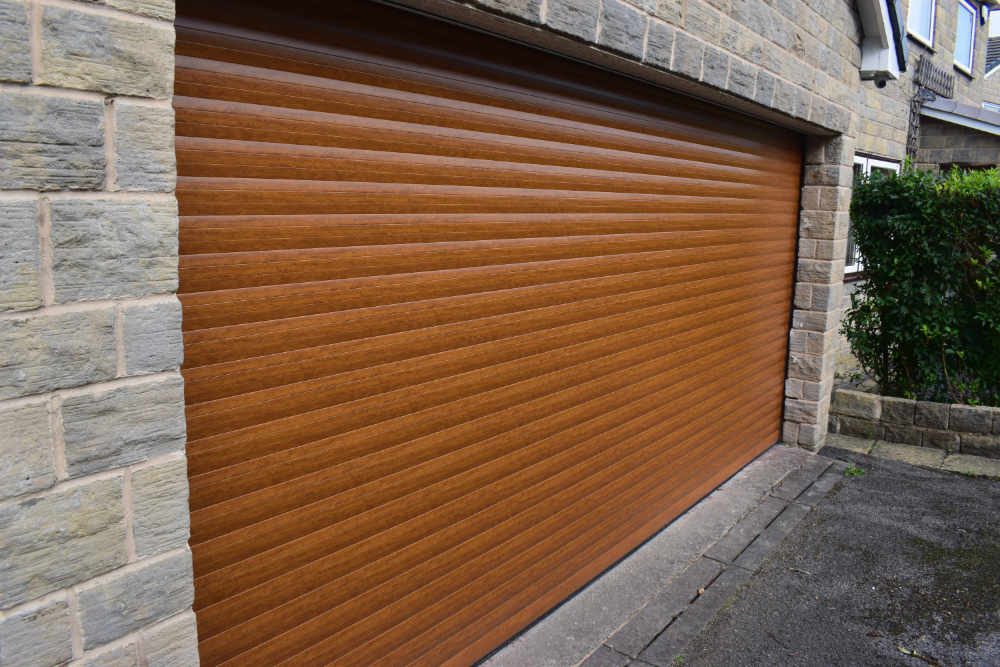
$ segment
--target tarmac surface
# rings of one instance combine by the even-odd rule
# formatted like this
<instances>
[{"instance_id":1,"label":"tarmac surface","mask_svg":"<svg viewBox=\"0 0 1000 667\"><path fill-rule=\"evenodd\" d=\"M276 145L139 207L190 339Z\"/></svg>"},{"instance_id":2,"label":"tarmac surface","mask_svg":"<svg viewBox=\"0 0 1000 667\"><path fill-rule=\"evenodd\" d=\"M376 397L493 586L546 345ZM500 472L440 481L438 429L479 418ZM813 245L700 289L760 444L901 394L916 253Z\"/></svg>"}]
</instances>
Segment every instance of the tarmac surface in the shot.
<instances>
[{"instance_id":1,"label":"tarmac surface","mask_svg":"<svg viewBox=\"0 0 1000 667\"><path fill-rule=\"evenodd\" d=\"M1000 666L1000 485L998 481L926 469L827 446L820 454L852 464L829 494L768 554L767 558L671 663L688 666L771 665L889 665Z\"/></svg>"}]
</instances>

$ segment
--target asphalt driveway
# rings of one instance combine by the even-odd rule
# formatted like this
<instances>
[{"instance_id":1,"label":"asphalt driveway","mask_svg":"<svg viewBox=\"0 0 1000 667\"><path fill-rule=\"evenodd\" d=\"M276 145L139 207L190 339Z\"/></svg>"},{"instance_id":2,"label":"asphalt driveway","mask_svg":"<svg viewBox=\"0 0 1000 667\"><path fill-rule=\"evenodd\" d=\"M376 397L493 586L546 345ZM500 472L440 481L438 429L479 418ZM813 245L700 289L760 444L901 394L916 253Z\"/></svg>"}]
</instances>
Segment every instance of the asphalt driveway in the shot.
<instances>
[{"instance_id":1,"label":"asphalt driveway","mask_svg":"<svg viewBox=\"0 0 1000 667\"><path fill-rule=\"evenodd\" d=\"M847 461L865 474L845 477L768 557L762 566L674 661L678 665L718 666L739 665L1000 665L1000 482L935 471L827 447L821 454Z\"/></svg>"}]
</instances>

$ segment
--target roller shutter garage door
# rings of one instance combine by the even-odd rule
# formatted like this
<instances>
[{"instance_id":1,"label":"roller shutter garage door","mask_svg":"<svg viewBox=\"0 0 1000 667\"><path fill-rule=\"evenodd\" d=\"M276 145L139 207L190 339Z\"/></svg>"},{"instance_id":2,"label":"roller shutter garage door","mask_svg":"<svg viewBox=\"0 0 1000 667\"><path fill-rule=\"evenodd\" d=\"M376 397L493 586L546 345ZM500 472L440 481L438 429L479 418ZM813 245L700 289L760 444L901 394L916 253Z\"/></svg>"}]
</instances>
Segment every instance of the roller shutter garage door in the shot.
<instances>
[{"instance_id":1,"label":"roller shutter garage door","mask_svg":"<svg viewBox=\"0 0 1000 667\"><path fill-rule=\"evenodd\" d=\"M474 663L657 531L778 439L795 255L800 141L784 131L541 52L383 6L341 2L288 12L180 1L177 26L176 119L192 544L201 659L205 665Z\"/></svg>"}]
</instances>

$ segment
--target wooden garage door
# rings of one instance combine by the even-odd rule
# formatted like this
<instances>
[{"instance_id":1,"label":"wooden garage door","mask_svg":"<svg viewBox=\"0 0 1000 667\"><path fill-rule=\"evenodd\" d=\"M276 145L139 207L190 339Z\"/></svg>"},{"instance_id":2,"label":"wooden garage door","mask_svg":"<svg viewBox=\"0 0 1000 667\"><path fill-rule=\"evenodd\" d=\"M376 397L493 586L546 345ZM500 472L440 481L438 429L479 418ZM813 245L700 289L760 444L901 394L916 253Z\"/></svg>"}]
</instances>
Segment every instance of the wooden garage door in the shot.
<instances>
[{"instance_id":1,"label":"wooden garage door","mask_svg":"<svg viewBox=\"0 0 1000 667\"><path fill-rule=\"evenodd\" d=\"M213 3L196 18L181 1L177 32L176 117L192 538L200 653L205 665L470 663L484 655L632 549L778 439L793 275L800 162L799 142L783 131L602 72L398 10L338 2L301 20Z\"/></svg>"}]
</instances>

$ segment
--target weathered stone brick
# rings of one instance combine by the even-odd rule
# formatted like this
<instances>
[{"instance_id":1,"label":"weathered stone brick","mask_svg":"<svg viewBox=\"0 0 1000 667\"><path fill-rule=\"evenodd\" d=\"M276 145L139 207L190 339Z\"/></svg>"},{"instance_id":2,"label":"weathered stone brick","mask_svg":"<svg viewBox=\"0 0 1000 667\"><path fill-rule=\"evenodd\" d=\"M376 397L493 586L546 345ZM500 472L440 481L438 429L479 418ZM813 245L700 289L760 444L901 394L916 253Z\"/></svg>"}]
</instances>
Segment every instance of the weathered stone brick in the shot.
<instances>
[{"instance_id":1,"label":"weathered stone brick","mask_svg":"<svg viewBox=\"0 0 1000 667\"><path fill-rule=\"evenodd\" d=\"M802 390L803 380L789 378L785 380L785 397L797 399L802 398Z\"/></svg>"},{"instance_id":2,"label":"weathered stone brick","mask_svg":"<svg viewBox=\"0 0 1000 667\"><path fill-rule=\"evenodd\" d=\"M809 311L798 309L793 310L793 328L803 330L823 333L835 330L839 328L840 309L825 311Z\"/></svg>"},{"instance_id":3,"label":"weathered stone brick","mask_svg":"<svg viewBox=\"0 0 1000 667\"><path fill-rule=\"evenodd\" d=\"M844 263L843 260L816 260L800 259L798 263L797 274L797 280L804 282L827 284L842 281Z\"/></svg>"},{"instance_id":4,"label":"weathered stone brick","mask_svg":"<svg viewBox=\"0 0 1000 667\"><path fill-rule=\"evenodd\" d=\"M172 94L174 69L173 64L174 31L169 26L118 18L62 7L44 6L41 22L41 41L42 67L37 83L55 86L145 97L166 98Z\"/></svg>"},{"instance_id":5,"label":"weathered stone brick","mask_svg":"<svg viewBox=\"0 0 1000 667\"><path fill-rule=\"evenodd\" d=\"M881 399L882 407L881 419L885 422L894 424L909 425L914 423L914 419L916 402L913 400L895 397L886 396Z\"/></svg>"},{"instance_id":6,"label":"weathered stone brick","mask_svg":"<svg viewBox=\"0 0 1000 667\"><path fill-rule=\"evenodd\" d=\"M884 431L884 427L880 422L854 417L839 414L837 418L839 425L838 433L846 435L871 439L878 439L882 438Z\"/></svg>"},{"instance_id":7,"label":"weathered stone brick","mask_svg":"<svg viewBox=\"0 0 1000 667\"><path fill-rule=\"evenodd\" d=\"M782 442L786 444L794 446L798 443L799 423L788 421L784 421L782 425Z\"/></svg>"},{"instance_id":8,"label":"weathered stone brick","mask_svg":"<svg viewBox=\"0 0 1000 667\"><path fill-rule=\"evenodd\" d=\"M0 43L3 47L0 51L0 80L24 83L31 82L31 60L30 31L27 13L27 4L23 2L7 0L0 0Z\"/></svg>"},{"instance_id":9,"label":"weathered stone brick","mask_svg":"<svg viewBox=\"0 0 1000 667\"><path fill-rule=\"evenodd\" d=\"M175 0L86 0L89 2L96 2L117 9L138 15L147 16L167 20L173 20L175 15Z\"/></svg>"},{"instance_id":10,"label":"weathered stone brick","mask_svg":"<svg viewBox=\"0 0 1000 667\"><path fill-rule=\"evenodd\" d=\"M96 189L103 184L105 176L104 122L103 105L97 101L70 99L53 95L6 90L0 97L0 188L34 190Z\"/></svg>"},{"instance_id":11,"label":"weathered stone brick","mask_svg":"<svg viewBox=\"0 0 1000 667\"><path fill-rule=\"evenodd\" d=\"M79 609L83 635L84 647L88 649L108 642L190 608L193 601L193 584L190 551L184 550L165 558L149 562L140 561L137 568L112 574L100 581L84 585L79 592Z\"/></svg>"},{"instance_id":12,"label":"weathered stone brick","mask_svg":"<svg viewBox=\"0 0 1000 667\"><path fill-rule=\"evenodd\" d=\"M546 25L554 30L590 41L594 40L596 36L600 4L599 0L548 0Z\"/></svg>"},{"instance_id":13,"label":"weathered stone brick","mask_svg":"<svg viewBox=\"0 0 1000 667\"><path fill-rule=\"evenodd\" d=\"M177 230L178 226L176 203L102 200L77 200L67 199L52 202L53 279L57 301L62 302L90 299L103 299L175 292L177 286L178 246Z\"/></svg>"},{"instance_id":14,"label":"weathered stone brick","mask_svg":"<svg viewBox=\"0 0 1000 667\"><path fill-rule=\"evenodd\" d=\"M941 403L922 401L917 401L915 408L914 423L918 426L942 430L948 430L949 405Z\"/></svg>"},{"instance_id":15,"label":"weathered stone brick","mask_svg":"<svg viewBox=\"0 0 1000 667\"><path fill-rule=\"evenodd\" d=\"M718 88L725 88L729 74L729 57L721 50L711 46L707 46L704 57L701 79L705 83Z\"/></svg>"},{"instance_id":16,"label":"weathered stone brick","mask_svg":"<svg viewBox=\"0 0 1000 667\"><path fill-rule=\"evenodd\" d=\"M993 412L990 408L954 404L949 407L949 429L953 431L984 434L992 432Z\"/></svg>"},{"instance_id":17,"label":"weathered stone brick","mask_svg":"<svg viewBox=\"0 0 1000 667\"><path fill-rule=\"evenodd\" d=\"M0 500L48 488L55 483L56 476L54 460L53 438L50 422L47 398L17 405L13 407L0 405L0 458L3 462L0 472Z\"/></svg>"},{"instance_id":18,"label":"weathered stone brick","mask_svg":"<svg viewBox=\"0 0 1000 667\"><path fill-rule=\"evenodd\" d=\"M951 452L958 451L960 444L960 438L958 433L947 431L941 431L929 429L925 429L923 436L923 446L941 449L947 452Z\"/></svg>"},{"instance_id":19,"label":"weathered stone brick","mask_svg":"<svg viewBox=\"0 0 1000 667\"><path fill-rule=\"evenodd\" d=\"M186 459L180 458L135 471L132 476L133 524L136 552L140 558L159 554L186 545L189 534L189 516L187 470Z\"/></svg>"},{"instance_id":20,"label":"weathered stone brick","mask_svg":"<svg viewBox=\"0 0 1000 667\"><path fill-rule=\"evenodd\" d=\"M138 642L130 642L123 645L116 645L100 647L93 651L89 651L77 662L73 663L73 667L140 667L140 662Z\"/></svg>"},{"instance_id":21,"label":"weathered stone brick","mask_svg":"<svg viewBox=\"0 0 1000 667\"><path fill-rule=\"evenodd\" d=\"M63 402L62 411L67 469L71 477L132 464L160 455L182 450L185 443L183 381L178 375L164 379L124 386L98 392L66 397Z\"/></svg>"},{"instance_id":22,"label":"weathered stone brick","mask_svg":"<svg viewBox=\"0 0 1000 667\"><path fill-rule=\"evenodd\" d=\"M647 43L644 60L648 64L661 69L667 70L671 69L674 34L674 30L671 26L650 18L648 28Z\"/></svg>"},{"instance_id":23,"label":"weathered stone brick","mask_svg":"<svg viewBox=\"0 0 1000 667\"><path fill-rule=\"evenodd\" d=\"M777 79L775 84L774 95L771 105L776 109L790 115L794 114L796 103L796 87L792 84L782 79Z\"/></svg>"},{"instance_id":24,"label":"weathered stone brick","mask_svg":"<svg viewBox=\"0 0 1000 667\"><path fill-rule=\"evenodd\" d=\"M789 355L788 370L788 376L792 378L815 381L821 381L823 376L824 358L819 355L814 355L799 353L792 353Z\"/></svg>"},{"instance_id":25,"label":"weathered stone brick","mask_svg":"<svg viewBox=\"0 0 1000 667\"><path fill-rule=\"evenodd\" d=\"M881 419L882 413L882 401L880 395L858 391L843 389L835 389L832 396L832 409L836 414L858 417L877 421Z\"/></svg>"},{"instance_id":26,"label":"weathered stone brick","mask_svg":"<svg viewBox=\"0 0 1000 667\"><path fill-rule=\"evenodd\" d=\"M975 434L964 433L960 436L961 440L961 450L963 454L969 454L993 458L1000 458L1000 436L995 435Z\"/></svg>"},{"instance_id":27,"label":"weathered stone brick","mask_svg":"<svg viewBox=\"0 0 1000 667\"><path fill-rule=\"evenodd\" d=\"M638 59L642 57L646 30L646 15L632 6L618 0L604 0L600 20L600 29L598 41L602 46L620 52Z\"/></svg>"},{"instance_id":28,"label":"weathered stone brick","mask_svg":"<svg viewBox=\"0 0 1000 667\"><path fill-rule=\"evenodd\" d=\"M785 409L785 419L802 424L816 424L819 413L819 406L817 402L787 398L784 403Z\"/></svg>"},{"instance_id":29,"label":"weathered stone brick","mask_svg":"<svg viewBox=\"0 0 1000 667\"><path fill-rule=\"evenodd\" d=\"M171 107L156 107L119 99L114 102L116 160L116 181L119 189L135 191L156 191L169 192L175 190L176 174L174 143L174 113Z\"/></svg>"},{"instance_id":30,"label":"weathered stone brick","mask_svg":"<svg viewBox=\"0 0 1000 667\"><path fill-rule=\"evenodd\" d=\"M694 79L700 79L705 48L703 43L683 32L676 32L675 39L674 54L671 69L676 72Z\"/></svg>"},{"instance_id":31,"label":"weathered stone brick","mask_svg":"<svg viewBox=\"0 0 1000 667\"><path fill-rule=\"evenodd\" d=\"M687 2L684 19L684 29L689 33L711 44L719 44L722 26L719 14L704 2Z\"/></svg>"},{"instance_id":32,"label":"weathered stone brick","mask_svg":"<svg viewBox=\"0 0 1000 667\"><path fill-rule=\"evenodd\" d=\"M197 632L194 614L189 611L180 614L154 627L143 631L142 636L145 652L147 667L185 667L198 664Z\"/></svg>"},{"instance_id":33,"label":"weathered stone brick","mask_svg":"<svg viewBox=\"0 0 1000 667\"><path fill-rule=\"evenodd\" d=\"M77 584L123 565L126 561L124 509L122 503L122 479L116 478L101 480L21 501L13 501L0 506L0 588L3 592L0 608L9 608L57 590Z\"/></svg>"},{"instance_id":34,"label":"weathered stone brick","mask_svg":"<svg viewBox=\"0 0 1000 667\"><path fill-rule=\"evenodd\" d=\"M728 91L735 94L749 99L753 99L755 90L756 78L756 68L750 63L734 58L730 58L730 65L729 76L726 87Z\"/></svg>"},{"instance_id":35,"label":"weathered stone brick","mask_svg":"<svg viewBox=\"0 0 1000 667\"><path fill-rule=\"evenodd\" d=\"M0 665L7 667L30 667L59 665L69 661L72 657L72 634L69 606L66 599L57 599L23 608L0 620Z\"/></svg>"},{"instance_id":36,"label":"weathered stone brick","mask_svg":"<svg viewBox=\"0 0 1000 667\"><path fill-rule=\"evenodd\" d=\"M181 304L174 298L168 301L125 306L123 311L126 372L128 376L174 369L180 365L183 359L183 342L181 328Z\"/></svg>"},{"instance_id":37,"label":"weathered stone brick","mask_svg":"<svg viewBox=\"0 0 1000 667\"><path fill-rule=\"evenodd\" d=\"M823 426L816 424L801 424L799 429L798 440L799 445L811 451L815 451L822 447L825 442L827 429Z\"/></svg>"},{"instance_id":38,"label":"weathered stone brick","mask_svg":"<svg viewBox=\"0 0 1000 667\"><path fill-rule=\"evenodd\" d=\"M656 5L656 15L660 18L668 22L678 26L683 25L685 0L657 0Z\"/></svg>"},{"instance_id":39,"label":"weathered stone brick","mask_svg":"<svg viewBox=\"0 0 1000 667\"><path fill-rule=\"evenodd\" d=\"M0 217L0 246L3 250L0 254L0 311L13 310L25 310L39 307L42 303L39 276L40 249L39 240L38 205L36 200L3 202L3 213Z\"/></svg>"},{"instance_id":40,"label":"weathered stone brick","mask_svg":"<svg viewBox=\"0 0 1000 667\"><path fill-rule=\"evenodd\" d=\"M758 69L757 76L757 81L754 99L760 104L768 107L772 105L777 81L774 76L766 72L762 69Z\"/></svg>"},{"instance_id":41,"label":"weathered stone brick","mask_svg":"<svg viewBox=\"0 0 1000 667\"><path fill-rule=\"evenodd\" d=\"M88 311L63 313L52 315L18 316L0 320L0 349L7 353L0 355L0 399L19 397L106 380L114 377L116 366L113 307Z\"/></svg>"},{"instance_id":42,"label":"weathered stone brick","mask_svg":"<svg viewBox=\"0 0 1000 667\"><path fill-rule=\"evenodd\" d=\"M923 431L915 427L911 426L895 424L884 424L884 433L883 438L887 441L891 442L908 444L918 446L922 445Z\"/></svg>"}]
</instances>

